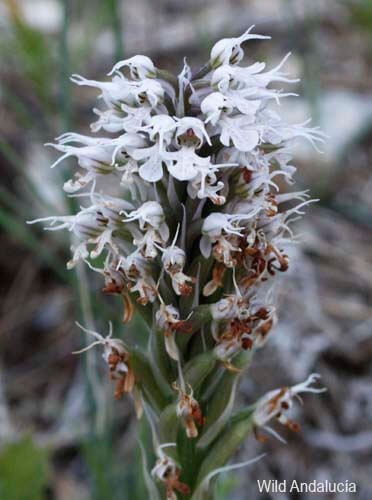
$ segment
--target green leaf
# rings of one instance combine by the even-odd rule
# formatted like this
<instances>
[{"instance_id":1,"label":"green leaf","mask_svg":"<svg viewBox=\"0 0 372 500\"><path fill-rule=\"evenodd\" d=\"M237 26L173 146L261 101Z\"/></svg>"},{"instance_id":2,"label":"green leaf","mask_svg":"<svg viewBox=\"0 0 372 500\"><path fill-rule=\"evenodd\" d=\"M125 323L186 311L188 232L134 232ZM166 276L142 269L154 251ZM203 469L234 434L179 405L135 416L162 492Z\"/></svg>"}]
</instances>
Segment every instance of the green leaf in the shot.
<instances>
[{"instance_id":1,"label":"green leaf","mask_svg":"<svg viewBox=\"0 0 372 500\"><path fill-rule=\"evenodd\" d=\"M195 391L200 387L204 380L213 369L215 365L217 360L214 351L210 351L203 353L194 358L187 363L184 369L184 378L186 383L190 384L194 391Z\"/></svg>"},{"instance_id":2,"label":"green leaf","mask_svg":"<svg viewBox=\"0 0 372 500\"><path fill-rule=\"evenodd\" d=\"M206 414L206 425L197 446L201 448L207 448L222 431L225 426L229 421L234 407L236 391L240 377L250 364L252 357L252 351L243 351L234 359L234 364L241 372L237 373L226 371L219 382L213 395L208 404Z\"/></svg>"},{"instance_id":3,"label":"green leaf","mask_svg":"<svg viewBox=\"0 0 372 500\"><path fill-rule=\"evenodd\" d=\"M21 62L22 73L32 84L38 96L43 102L44 106L49 106L53 71L53 61L50 40L48 42L45 35L39 31L28 26L24 21L17 9L11 9L11 19L14 37L15 47L14 47Z\"/></svg>"},{"instance_id":4,"label":"green leaf","mask_svg":"<svg viewBox=\"0 0 372 500\"><path fill-rule=\"evenodd\" d=\"M167 406L162 412L159 418L159 426L160 438L161 442L175 442L177 438L178 429L179 429L180 420L177 414L177 403L175 402Z\"/></svg>"},{"instance_id":5,"label":"green leaf","mask_svg":"<svg viewBox=\"0 0 372 500\"><path fill-rule=\"evenodd\" d=\"M253 419L248 417L247 418L230 423L225 431L210 449L207 456L202 464L199 472L197 484L200 484L207 475L213 471L225 465L228 461L236 452L248 434L253 428Z\"/></svg>"},{"instance_id":6,"label":"green leaf","mask_svg":"<svg viewBox=\"0 0 372 500\"><path fill-rule=\"evenodd\" d=\"M150 496L150 500L161 500L159 492L151 475L149 472L148 467L147 461L146 452L143 445L142 445L141 441L139 441L140 451L141 449L142 463L142 471L147 489Z\"/></svg>"},{"instance_id":7,"label":"green leaf","mask_svg":"<svg viewBox=\"0 0 372 500\"><path fill-rule=\"evenodd\" d=\"M166 351L164 334L162 330L156 327L155 329L150 332L149 352L154 374L159 381L163 386L167 385L170 391L171 384L176 378L174 365L173 367L173 362Z\"/></svg>"},{"instance_id":8,"label":"green leaf","mask_svg":"<svg viewBox=\"0 0 372 500\"><path fill-rule=\"evenodd\" d=\"M146 398L151 404L151 406L159 412L166 406L169 398L173 396L171 389L167 390L168 388L163 385L160 385L145 355L138 349L134 349L130 351L130 363L135 375L136 381L144 392Z\"/></svg>"},{"instance_id":9,"label":"green leaf","mask_svg":"<svg viewBox=\"0 0 372 500\"><path fill-rule=\"evenodd\" d=\"M0 456L0 498L6 500L42 500L46 499L46 489L48 481L48 454L46 450L35 445L29 436L15 443L7 445Z\"/></svg>"},{"instance_id":10,"label":"green leaf","mask_svg":"<svg viewBox=\"0 0 372 500\"><path fill-rule=\"evenodd\" d=\"M234 406L238 378L237 374L225 373L219 385L219 390L215 392L208 406L206 414L206 424L201 437L197 444L198 448L205 448L210 445L222 430L228 421Z\"/></svg>"}]
</instances>

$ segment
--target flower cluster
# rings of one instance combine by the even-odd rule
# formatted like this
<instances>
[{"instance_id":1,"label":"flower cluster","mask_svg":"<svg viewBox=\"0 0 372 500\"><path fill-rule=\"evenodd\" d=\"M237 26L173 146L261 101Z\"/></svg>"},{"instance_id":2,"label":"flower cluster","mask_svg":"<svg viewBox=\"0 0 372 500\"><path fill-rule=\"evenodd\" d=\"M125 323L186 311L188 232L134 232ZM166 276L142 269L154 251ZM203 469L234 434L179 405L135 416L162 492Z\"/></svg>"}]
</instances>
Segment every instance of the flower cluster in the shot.
<instances>
[{"instance_id":1,"label":"flower cluster","mask_svg":"<svg viewBox=\"0 0 372 500\"><path fill-rule=\"evenodd\" d=\"M64 154L52 166L71 156L77 158L78 171L63 187L66 192L83 200L84 205L76 215L46 217L50 230L66 228L74 234L73 256L67 266L72 269L80 259L104 277L104 291L124 297L124 321L130 321L136 307L148 322L153 350L148 360L152 386L157 383L157 390L147 387L144 373L132 373L131 358L135 355L119 341L91 332L104 347L104 359L109 365L111 375L118 381L116 397L137 385L145 404L154 406L151 394L163 393L155 409L160 419L158 432L167 441L174 441L164 415L173 415L189 439L198 439L200 432L208 432L208 424L223 427L232 405L231 398L217 411L209 400L219 394L212 378L221 381L221 372L238 378L248 365L249 355L264 345L276 321L274 285L276 274L287 270L290 263L285 248L295 240L291 224L303 214L303 208L312 202L307 192L288 191L296 169L291 163L291 145L295 139L304 138L315 146L324 139L318 128L310 128L307 123L291 125L282 120L276 109L281 98L292 96L270 84L293 83L283 69L289 54L274 68L267 70L263 62L239 67L244 55L242 45L246 40L268 38L253 34L250 29L240 37L221 40L212 48L209 62L196 74L186 64L177 78L161 70L146 56L136 56L118 63L112 68L107 81L94 81L75 75L71 78L77 85L97 88L104 110L93 109L98 118L90 127L95 136L67 133L59 137L53 147ZM179 480L183 456L179 449L178 462L161 452L152 475L165 484L167 499L176 498L174 490L185 492L197 487L211 471L207 466L195 484L186 486ZM256 427L274 417L288 424L282 410L288 410L292 397L308 387L297 386L269 394L260 400L251 420ZM97 266L94 261L103 254L103 265ZM174 387L180 396L175 400Z\"/></svg>"}]
</instances>

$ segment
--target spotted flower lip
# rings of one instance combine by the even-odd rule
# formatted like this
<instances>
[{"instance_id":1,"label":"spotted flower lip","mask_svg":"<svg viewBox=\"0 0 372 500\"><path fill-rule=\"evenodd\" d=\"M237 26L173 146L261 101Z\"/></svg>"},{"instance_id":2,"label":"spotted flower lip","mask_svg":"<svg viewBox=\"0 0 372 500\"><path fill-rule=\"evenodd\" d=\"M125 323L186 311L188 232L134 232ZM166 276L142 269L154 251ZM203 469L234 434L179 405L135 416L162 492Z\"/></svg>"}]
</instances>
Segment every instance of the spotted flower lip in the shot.
<instances>
[{"instance_id":1,"label":"spotted flower lip","mask_svg":"<svg viewBox=\"0 0 372 500\"><path fill-rule=\"evenodd\" d=\"M205 139L205 141L210 145L210 139L205 129L205 125L200 119L191 117L184 117L177 120L176 129L176 139L180 144L180 139L182 136L186 136L185 141L195 142L197 148L201 147Z\"/></svg>"}]
</instances>

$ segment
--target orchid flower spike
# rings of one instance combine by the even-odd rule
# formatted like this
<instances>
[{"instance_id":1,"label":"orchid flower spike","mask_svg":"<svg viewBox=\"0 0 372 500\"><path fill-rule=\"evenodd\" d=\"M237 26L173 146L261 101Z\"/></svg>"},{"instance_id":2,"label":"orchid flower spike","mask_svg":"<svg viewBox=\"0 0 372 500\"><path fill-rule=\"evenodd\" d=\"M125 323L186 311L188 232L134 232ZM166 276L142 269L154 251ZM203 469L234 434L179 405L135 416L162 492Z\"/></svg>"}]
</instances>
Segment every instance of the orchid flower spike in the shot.
<instances>
[{"instance_id":1,"label":"orchid flower spike","mask_svg":"<svg viewBox=\"0 0 372 500\"><path fill-rule=\"evenodd\" d=\"M110 378L116 382L115 398L131 392L137 416L144 415L151 427L156 462L151 471L146 467L151 453L142 448L144 477L151 497L155 500L180 500L180 494L196 500L212 497L212 480L218 473L253 463L227 465L247 434L262 429L283 440L268 424L274 419L295 430L298 425L288 417L293 402L306 392L320 393L326 390L313 385L320 377L314 373L303 383L270 391L245 411L235 412L239 383L257 350L265 346L275 332L281 275L293 265L288 247L299 240L293 223L305 215L306 207L313 202L307 191L288 190L286 186L295 184L296 167L293 161L292 146L295 140L306 140L316 149L326 138L317 127L310 127L309 122L289 124L280 113L280 100L295 95L271 85L276 82L295 83L284 69L289 53L271 70L262 61L241 65L246 48L243 43L270 37L254 34L253 26L239 37L222 39L212 47L209 60L199 70L193 71L184 59L182 71L177 76L157 67L147 55L138 55L116 62L105 81L91 80L75 74L71 79L76 85L98 89L101 109L93 108L96 117L89 136L72 132L61 134L51 146L60 153L52 168L68 158L75 161L75 170L62 189L82 203L73 213L38 218L29 223L44 222L48 231L67 230L72 252L67 268L86 263L102 282L103 293L120 297L122 322L129 323L137 311L144 320L133 329L130 341L113 337L112 324L107 337L78 325L93 341L77 353L101 346ZM189 459L194 448L196 460Z\"/></svg>"}]
</instances>

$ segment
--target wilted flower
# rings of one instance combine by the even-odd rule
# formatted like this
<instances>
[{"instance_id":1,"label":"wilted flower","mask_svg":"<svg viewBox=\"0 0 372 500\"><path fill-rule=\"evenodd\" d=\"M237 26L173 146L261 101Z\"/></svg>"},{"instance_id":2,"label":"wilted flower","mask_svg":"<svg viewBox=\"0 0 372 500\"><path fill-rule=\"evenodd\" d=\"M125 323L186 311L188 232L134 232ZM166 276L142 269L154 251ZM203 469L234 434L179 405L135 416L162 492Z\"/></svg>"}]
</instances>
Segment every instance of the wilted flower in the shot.
<instances>
[{"instance_id":1,"label":"wilted flower","mask_svg":"<svg viewBox=\"0 0 372 500\"><path fill-rule=\"evenodd\" d=\"M177 491L183 494L187 494L190 492L190 488L179 480L181 474L181 470L173 459L164 453L163 448L171 446L175 446L175 443L165 443L157 447L156 453L158 458L155 465L151 472L152 476L166 485L166 500L178 500L175 491Z\"/></svg>"},{"instance_id":2,"label":"wilted flower","mask_svg":"<svg viewBox=\"0 0 372 500\"><path fill-rule=\"evenodd\" d=\"M115 398L118 399L125 393L131 392L133 390L135 382L135 377L130 365L130 357L126 349L122 340L112 338L112 325L110 322L110 331L108 337L103 337L98 333L85 328L78 324L79 328L80 328L87 333L94 336L97 340L86 347L74 353L75 354L83 353L97 345L103 345L104 349L102 357L108 365L111 379L117 381L115 393Z\"/></svg>"},{"instance_id":3,"label":"wilted flower","mask_svg":"<svg viewBox=\"0 0 372 500\"><path fill-rule=\"evenodd\" d=\"M198 430L197 426L203 426L205 422L205 418L203 417L201 409L199 404L193 395L193 390L189 383L188 386L189 393L184 389L180 388L177 383L173 383L173 388L178 391L179 395L179 400L177 404L177 416L183 419L185 424L186 429L186 433L189 438L194 438L198 437Z\"/></svg>"},{"instance_id":4,"label":"wilted flower","mask_svg":"<svg viewBox=\"0 0 372 500\"><path fill-rule=\"evenodd\" d=\"M264 426L270 421L275 418L282 424L294 431L299 429L298 424L289 418L287 414L293 404L294 399L297 398L301 402L299 394L308 392L311 393L322 393L328 389L312 387L311 385L320 379L320 374L312 373L307 380L302 383L289 387L285 387L271 391L264 396L256 403L256 407L253 416L253 421L256 426L260 427Z\"/></svg>"}]
</instances>

